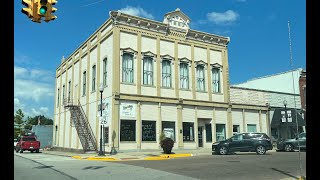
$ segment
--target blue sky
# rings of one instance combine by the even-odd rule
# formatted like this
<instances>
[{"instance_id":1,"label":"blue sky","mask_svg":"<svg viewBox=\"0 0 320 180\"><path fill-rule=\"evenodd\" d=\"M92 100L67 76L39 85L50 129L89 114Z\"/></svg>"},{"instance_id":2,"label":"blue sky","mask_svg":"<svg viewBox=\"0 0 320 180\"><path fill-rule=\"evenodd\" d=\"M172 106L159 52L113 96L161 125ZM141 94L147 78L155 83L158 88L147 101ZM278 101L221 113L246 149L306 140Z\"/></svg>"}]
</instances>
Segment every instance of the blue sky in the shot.
<instances>
[{"instance_id":1,"label":"blue sky","mask_svg":"<svg viewBox=\"0 0 320 180\"><path fill-rule=\"evenodd\" d=\"M14 5L14 111L21 108L27 117L42 114L53 119L53 113L55 82L55 71L61 61L62 56L67 57L78 47L100 26L109 18L109 10L120 10L130 14L148 18L162 22L164 14L179 8L191 19L190 28L197 30L232 38L228 46L230 82L236 84L257 77L283 72L291 69L288 28L288 21L290 21L293 64L293 69L306 67L306 2L302 0L196 0L163 0L159 1L151 0L61 0L54 6L58 9L54 14L59 18L48 23L44 22L40 24L32 22L21 11L22 6L21 1L17 0Z\"/></svg>"}]
</instances>

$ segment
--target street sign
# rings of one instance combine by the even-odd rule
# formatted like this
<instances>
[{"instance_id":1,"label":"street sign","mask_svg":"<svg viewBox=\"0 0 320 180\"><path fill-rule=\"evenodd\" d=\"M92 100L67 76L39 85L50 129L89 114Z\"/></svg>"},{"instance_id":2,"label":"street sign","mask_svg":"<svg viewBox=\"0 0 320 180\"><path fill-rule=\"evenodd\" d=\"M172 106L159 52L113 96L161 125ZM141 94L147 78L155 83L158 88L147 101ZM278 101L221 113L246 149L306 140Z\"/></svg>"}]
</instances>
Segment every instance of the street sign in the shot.
<instances>
[{"instance_id":1,"label":"street sign","mask_svg":"<svg viewBox=\"0 0 320 180\"><path fill-rule=\"evenodd\" d=\"M108 121L106 116L100 116L100 120L99 118L100 125L104 125L104 126L108 125Z\"/></svg>"}]
</instances>

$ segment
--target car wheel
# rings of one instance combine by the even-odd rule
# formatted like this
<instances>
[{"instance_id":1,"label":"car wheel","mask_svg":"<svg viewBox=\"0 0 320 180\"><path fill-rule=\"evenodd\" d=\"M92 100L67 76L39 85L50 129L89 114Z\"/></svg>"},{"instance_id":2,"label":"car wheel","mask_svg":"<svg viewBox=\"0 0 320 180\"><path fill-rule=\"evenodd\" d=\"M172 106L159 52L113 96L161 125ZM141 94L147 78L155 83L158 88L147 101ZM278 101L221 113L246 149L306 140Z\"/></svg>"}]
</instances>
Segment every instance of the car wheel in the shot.
<instances>
[{"instance_id":1,"label":"car wheel","mask_svg":"<svg viewBox=\"0 0 320 180\"><path fill-rule=\"evenodd\" d=\"M16 148L16 153L20 152L19 151L19 148Z\"/></svg>"},{"instance_id":2,"label":"car wheel","mask_svg":"<svg viewBox=\"0 0 320 180\"><path fill-rule=\"evenodd\" d=\"M285 147L284 148L286 152L290 152L293 151L293 145L291 144L285 144Z\"/></svg>"},{"instance_id":3,"label":"car wheel","mask_svg":"<svg viewBox=\"0 0 320 180\"><path fill-rule=\"evenodd\" d=\"M227 147L223 146L219 148L219 154L221 155L225 155L229 152L228 151Z\"/></svg>"},{"instance_id":4,"label":"car wheel","mask_svg":"<svg viewBox=\"0 0 320 180\"><path fill-rule=\"evenodd\" d=\"M256 153L260 155L262 155L266 153L266 148L262 145L258 145L256 148Z\"/></svg>"},{"instance_id":5,"label":"car wheel","mask_svg":"<svg viewBox=\"0 0 320 180\"><path fill-rule=\"evenodd\" d=\"M36 153L39 153L39 149L36 149Z\"/></svg>"},{"instance_id":6,"label":"car wheel","mask_svg":"<svg viewBox=\"0 0 320 180\"><path fill-rule=\"evenodd\" d=\"M21 148L20 153L23 153L23 150Z\"/></svg>"}]
</instances>

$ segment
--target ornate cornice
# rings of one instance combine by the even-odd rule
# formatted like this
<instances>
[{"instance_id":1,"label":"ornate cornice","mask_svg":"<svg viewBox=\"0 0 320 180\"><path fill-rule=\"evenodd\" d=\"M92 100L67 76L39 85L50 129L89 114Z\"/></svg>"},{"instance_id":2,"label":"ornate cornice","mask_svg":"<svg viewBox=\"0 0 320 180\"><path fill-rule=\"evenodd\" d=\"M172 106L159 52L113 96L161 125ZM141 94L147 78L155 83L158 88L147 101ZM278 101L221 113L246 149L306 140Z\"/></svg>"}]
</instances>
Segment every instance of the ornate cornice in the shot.
<instances>
[{"instance_id":1,"label":"ornate cornice","mask_svg":"<svg viewBox=\"0 0 320 180\"><path fill-rule=\"evenodd\" d=\"M203 42L216 45L222 46L226 47L230 40L230 38L229 37L225 37L207 33L199 31L188 29L189 30L173 27L168 24L140 17L127 14L124 13L119 11L112 11L109 13L114 25L115 25L119 24L138 28L155 32L163 34L167 36L169 36L192 40L194 41Z\"/></svg>"}]
</instances>

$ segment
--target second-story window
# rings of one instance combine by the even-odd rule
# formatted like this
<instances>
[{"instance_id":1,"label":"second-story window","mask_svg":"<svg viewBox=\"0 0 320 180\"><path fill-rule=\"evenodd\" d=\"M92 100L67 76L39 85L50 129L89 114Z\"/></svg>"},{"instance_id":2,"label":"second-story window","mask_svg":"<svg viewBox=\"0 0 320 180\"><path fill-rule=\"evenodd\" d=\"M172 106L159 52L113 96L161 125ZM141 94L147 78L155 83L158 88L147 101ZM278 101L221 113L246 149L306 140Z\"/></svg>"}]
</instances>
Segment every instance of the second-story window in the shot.
<instances>
[{"instance_id":1,"label":"second-story window","mask_svg":"<svg viewBox=\"0 0 320 180\"><path fill-rule=\"evenodd\" d=\"M57 108L59 106L60 98L60 89L58 87L57 94Z\"/></svg>"},{"instance_id":2,"label":"second-story window","mask_svg":"<svg viewBox=\"0 0 320 180\"><path fill-rule=\"evenodd\" d=\"M69 81L68 84L68 102L70 102L71 98L71 81Z\"/></svg>"},{"instance_id":3,"label":"second-story window","mask_svg":"<svg viewBox=\"0 0 320 180\"><path fill-rule=\"evenodd\" d=\"M212 89L214 93L220 93L220 88L221 90L220 85L220 68L216 67L213 67L212 70Z\"/></svg>"},{"instance_id":4,"label":"second-story window","mask_svg":"<svg viewBox=\"0 0 320 180\"><path fill-rule=\"evenodd\" d=\"M86 94L86 71L84 71L83 74L83 93L82 93L84 97Z\"/></svg>"},{"instance_id":5,"label":"second-story window","mask_svg":"<svg viewBox=\"0 0 320 180\"><path fill-rule=\"evenodd\" d=\"M153 83L153 58L151 57L145 56L143 59L143 84L146 85L152 85Z\"/></svg>"},{"instance_id":6,"label":"second-story window","mask_svg":"<svg viewBox=\"0 0 320 180\"><path fill-rule=\"evenodd\" d=\"M189 89L189 76L188 63L182 62L180 64L180 88L185 89Z\"/></svg>"},{"instance_id":7,"label":"second-story window","mask_svg":"<svg viewBox=\"0 0 320 180\"><path fill-rule=\"evenodd\" d=\"M103 86L107 86L107 59L106 57L103 61Z\"/></svg>"},{"instance_id":8,"label":"second-story window","mask_svg":"<svg viewBox=\"0 0 320 180\"><path fill-rule=\"evenodd\" d=\"M133 82L134 77L133 66L133 55L129 53L125 53L123 54L122 65L122 82L133 83L134 81Z\"/></svg>"},{"instance_id":9,"label":"second-story window","mask_svg":"<svg viewBox=\"0 0 320 180\"><path fill-rule=\"evenodd\" d=\"M63 85L62 93L63 95L62 94L63 98L62 96L63 100L62 100L64 103L65 99L65 85Z\"/></svg>"},{"instance_id":10,"label":"second-story window","mask_svg":"<svg viewBox=\"0 0 320 180\"><path fill-rule=\"evenodd\" d=\"M165 59L165 60L162 61L162 86L165 87L171 87L171 64L170 60Z\"/></svg>"},{"instance_id":11,"label":"second-story window","mask_svg":"<svg viewBox=\"0 0 320 180\"><path fill-rule=\"evenodd\" d=\"M93 65L92 70L92 92L96 91L95 90L96 84L96 65Z\"/></svg>"},{"instance_id":12,"label":"second-story window","mask_svg":"<svg viewBox=\"0 0 320 180\"><path fill-rule=\"evenodd\" d=\"M205 78L204 65L197 65L196 69L197 85L197 90L200 91L205 91Z\"/></svg>"}]
</instances>

